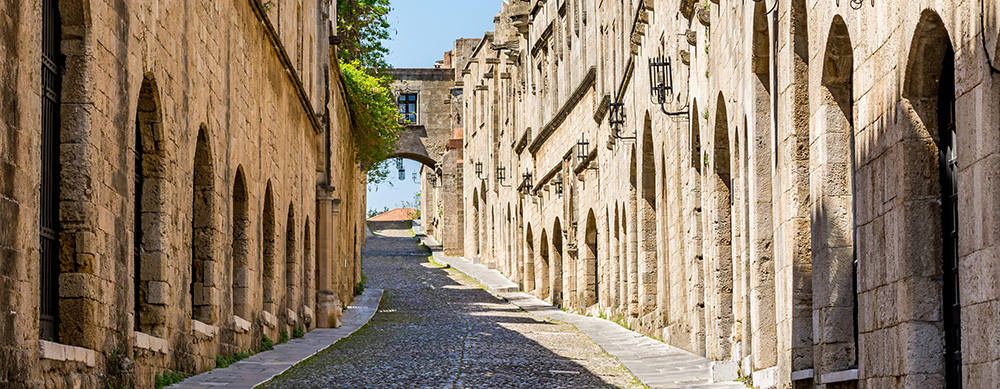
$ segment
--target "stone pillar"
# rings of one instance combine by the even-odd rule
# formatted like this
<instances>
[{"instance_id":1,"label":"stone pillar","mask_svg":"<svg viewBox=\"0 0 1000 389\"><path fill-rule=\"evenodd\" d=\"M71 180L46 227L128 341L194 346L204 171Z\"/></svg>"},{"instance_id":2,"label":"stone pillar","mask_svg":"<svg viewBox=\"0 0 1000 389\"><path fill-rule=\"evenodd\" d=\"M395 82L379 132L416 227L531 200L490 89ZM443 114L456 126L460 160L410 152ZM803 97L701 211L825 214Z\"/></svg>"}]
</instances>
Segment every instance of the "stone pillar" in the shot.
<instances>
[{"instance_id":1,"label":"stone pillar","mask_svg":"<svg viewBox=\"0 0 1000 389\"><path fill-rule=\"evenodd\" d=\"M316 328L334 328L339 327L342 308L340 300L336 295L333 274L335 237L333 231L333 205L332 188L320 188L317 192L316 249L316 260L317 264L316 273Z\"/></svg>"}]
</instances>

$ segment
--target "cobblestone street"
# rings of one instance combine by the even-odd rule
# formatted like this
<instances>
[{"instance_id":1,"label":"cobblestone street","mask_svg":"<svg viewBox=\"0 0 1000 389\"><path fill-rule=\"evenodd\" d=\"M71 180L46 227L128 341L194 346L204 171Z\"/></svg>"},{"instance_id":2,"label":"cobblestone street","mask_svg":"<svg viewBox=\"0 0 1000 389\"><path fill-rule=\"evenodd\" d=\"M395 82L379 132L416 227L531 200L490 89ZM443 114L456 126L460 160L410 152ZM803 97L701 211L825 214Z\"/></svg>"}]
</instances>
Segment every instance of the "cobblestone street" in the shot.
<instances>
[{"instance_id":1,"label":"cobblestone street","mask_svg":"<svg viewBox=\"0 0 1000 389\"><path fill-rule=\"evenodd\" d=\"M546 321L490 294L474 282L452 269L446 269L428 261L429 255L409 230L383 231L382 236L370 237L365 247L363 268L368 280L367 287L384 289L384 294L379 311L366 327L271 381L264 387L392 387L451 388L512 387L535 388L642 387L631 374L587 337L568 324Z\"/></svg>"}]
</instances>

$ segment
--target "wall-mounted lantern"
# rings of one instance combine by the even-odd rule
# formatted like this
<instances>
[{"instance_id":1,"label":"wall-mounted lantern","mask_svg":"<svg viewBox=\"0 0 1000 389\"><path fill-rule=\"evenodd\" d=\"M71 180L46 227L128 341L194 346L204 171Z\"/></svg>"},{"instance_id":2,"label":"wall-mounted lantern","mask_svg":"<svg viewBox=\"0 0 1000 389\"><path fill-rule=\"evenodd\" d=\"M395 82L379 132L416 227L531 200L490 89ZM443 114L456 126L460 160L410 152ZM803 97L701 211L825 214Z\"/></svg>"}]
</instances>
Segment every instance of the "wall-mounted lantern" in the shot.
<instances>
[{"instance_id":1,"label":"wall-mounted lantern","mask_svg":"<svg viewBox=\"0 0 1000 389\"><path fill-rule=\"evenodd\" d=\"M505 185L504 183L506 179L506 168L502 166L496 168L496 175L499 182L500 186L505 187L512 187L512 185Z\"/></svg>"},{"instance_id":2,"label":"wall-mounted lantern","mask_svg":"<svg viewBox=\"0 0 1000 389\"><path fill-rule=\"evenodd\" d=\"M577 158L579 164L583 164L589 155L589 142L586 140L585 135L581 137L581 140L577 144Z\"/></svg>"},{"instance_id":3,"label":"wall-mounted lantern","mask_svg":"<svg viewBox=\"0 0 1000 389\"><path fill-rule=\"evenodd\" d=\"M649 59L649 74L651 99L654 104L663 105L673 101L672 68L671 59L668 57L658 56Z\"/></svg>"},{"instance_id":4,"label":"wall-mounted lantern","mask_svg":"<svg viewBox=\"0 0 1000 389\"><path fill-rule=\"evenodd\" d=\"M558 174L554 182L555 190L556 194L562 197L563 193L563 183L562 174Z\"/></svg>"},{"instance_id":5,"label":"wall-mounted lantern","mask_svg":"<svg viewBox=\"0 0 1000 389\"><path fill-rule=\"evenodd\" d=\"M437 174L433 174L429 176L430 183L432 188L439 188L441 187L440 183L440 179L438 178Z\"/></svg>"},{"instance_id":6,"label":"wall-mounted lantern","mask_svg":"<svg viewBox=\"0 0 1000 389\"><path fill-rule=\"evenodd\" d=\"M609 118L609 123L613 136L618 139L635 139L635 135L629 136L622 136L622 128L626 121L626 116L624 103L619 100L609 104L610 111Z\"/></svg>"},{"instance_id":7,"label":"wall-mounted lantern","mask_svg":"<svg viewBox=\"0 0 1000 389\"><path fill-rule=\"evenodd\" d=\"M666 104L673 102L672 62L670 57L657 56L649 60L650 90L652 103L660 106L662 112L670 116L679 116L688 114L688 110L685 109L681 111L671 112L666 109Z\"/></svg>"},{"instance_id":8,"label":"wall-mounted lantern","mask_svg":"<svg viewBox=\"0 0 1000 389\"><path fill-rule=\"evenodd\" d=\"M404 181L405 179L405 170L403 164L403 158L396 158L395 160L395 164L398 171L398 177L399 181Z\"/></svg>"},{"instance_id":9,"label":"wall-mounted lantern","mask_svg":"<svg viewBox=\"0 0 1000 389\"><path fill-rule=\"evenodd\" d=\"M483 178L483 164L480 162L476 162L475 165L475 173L477 177L478 178L482 180Z\"/></svg>"},{"instance_id":10,"label":"wall-mounted lantern","mask_svg":"<svg viewBox=\"0 0 1000 389\"><path fill-rule=\"evenodd\" d=\"M530 191L533 186L532 181L532 174L527 172L522 175L523 179L521 185L521 190L527 193L528 194L530 194Z\"/></svg>"},{"instance_id":11,"label":"wall-mounted lantern","mask_svg":"<svg viewBox=\"0 0 1000 389\"><path fill-rule=\"evenodd\" d=\"M412 179L415 184L420 184L420 177L418 173L412 173Z\"/></svg>"}]
</instances>

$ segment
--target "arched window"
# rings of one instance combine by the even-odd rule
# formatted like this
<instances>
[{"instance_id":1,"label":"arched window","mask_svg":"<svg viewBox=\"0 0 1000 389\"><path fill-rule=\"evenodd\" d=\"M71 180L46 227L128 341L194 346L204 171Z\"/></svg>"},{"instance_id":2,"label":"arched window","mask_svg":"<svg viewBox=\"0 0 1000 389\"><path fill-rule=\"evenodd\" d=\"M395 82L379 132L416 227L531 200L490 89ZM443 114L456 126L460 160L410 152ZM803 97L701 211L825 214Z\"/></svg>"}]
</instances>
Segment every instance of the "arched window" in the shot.
<instances>
[{"instance_id":1,"label":"arched window","mask_svg":"<svg viewBox=\"0 0 1000 389\"><path fill-rule=\"evenodd\" d=\"M536 290L539 298L544 299L548 298L550 294L549 253L547 231L543 229L541 236L539 247L539 251L540 251L536 268L537 282L537 286Z\"/></svg>"},{"instance_id":2,"label":"arched window","mask_svg":"<svg viewBox=\"0 0 1000 389\"><path fill-rule=\"evenodd\" d=\"M589 210L585 226L585 248L582 259L583 265L585 289L583 296L583 308L599 303L599 293L600 287L599 283L598 244L598 234L596 218L593 210Z\"/></svg>"},{"instance_id":3,"label":"arched window","mask_svg":"<svg viewBox=\"0 0 1000 389\"><path fill-rule=\"evenodd\" d=\"M167 259L165 255L165 226L169 224L169 214L162 209L164 192L167 188L165 174L166 160L162 147L162 121L159 104L159 93L155 81L147 76L142 83L138 100L135 124L133 212L133 282L135 330L159 337L166 336L165 322L166 308L169 302L171 280L166 278Z\"/></svg>"},{"instance_id":4,"label":"arched window","mask_svg":"<svg viewBox=\"0 0 1000 389\"><path fill-rule=\"evenodd\" d=\"M725 99L719 93L716 108L713 142L714 148L710 175L706 183L710 194L709 207L709 222L713 225L712 229L709 274L706 274L706 291L719 291L711 294L706 293L706 306L711 307L707 315L710 324L706 332L708 338L707 345L708 357L717 360L724 360L729 358L731 350L730 343L730 335L733 323L733 295L731 286L733 281L732 230L731 222L732 190L731 161L729 129Z\"/></svg>"},{"instance_id":5,"label":"arched window","mask_svg":"<svg viewBox=\"0 0 1000 389\"><path fill-rule=\"evenodd\" d=\"M280 297L277 292L281 289L275 287L278 281L276 250L276 225L273 194L271 182L268 181L265 192L262 219L262 269L263 283L262 287L263 295L263 310L268 313L275 314L280 303Z\"/></svg>"},{"instance_id":6,"label":"arched window","mask_svg":"<svg viewBox=\"0 0 1000 389\"><path fill-rule=\"evenodd\" d=\"M819 122L809 148L818 152L811 166L811 220L813 304L814 323L820 327L813 331L815 352L814 369L818 375L847 369L857 365L855 349L857 340L856 295L855 289L856 271L854 186L853 47L846 24L841 17L835 16L828 33L823 65L820 112L825 119Z\"/></svg>"},{"instance_id":7,"label":"arched window","mask_svg":"<svg viewBox=\"0 0 1000 389\"><path fill-rule=\"evenodd\" d=\"M233 314L245 320L251 320L250 293L255 277L249 263L249 201L245 175L241 165L236 170L232 193L233 212L232 219L231 263L232 269L232 289L231 293L233 309Z\"/></svg>"},{"instance_id":8,"label":"arched window","mask_svg":"<svg viewBox=\"0 0 1000 389\"><path fill-rule=\"evenodd\" d=\"M286 226L285 247L285 255L286 259L285 264L285 306L289 313L286 319L291 326L297 324L296 305L299 300L298 294L300 282L298 277L299 271L298 269L299 265L296 240L295 225L294 204L289 204Z\"/></svg>"},{"instance_id":9,"label":"arched window","mask_svg":"<svg viewBox=\"0 0 1000 389\"><path fill-rule=\"evenodd\" d=\"M211 324L216 323L216 308L213 304L212 297L218 285L218 275L212 273L212 269L216 269L215 246L216 242L215 195L215 178L213 158L205 126L201 127L198 134L194 159L193 182L191 261L191 279L190 296L192 308L192 319Z\"/></svg>"},{"instance_id":10,"label":"arched window","mask_svg":"<svg viewBox=\"0 0 1000 389\"><path fill-rule=\"evenodd\" d=\"M564 255L563 250L563 232L560 220L556 218L553 226L551 239L552 243L551 260L549 262L551 269L552 304L556 306L564 306L563 291L564 282L563 265L563 259Z\"/></svg>"}]
</instances>

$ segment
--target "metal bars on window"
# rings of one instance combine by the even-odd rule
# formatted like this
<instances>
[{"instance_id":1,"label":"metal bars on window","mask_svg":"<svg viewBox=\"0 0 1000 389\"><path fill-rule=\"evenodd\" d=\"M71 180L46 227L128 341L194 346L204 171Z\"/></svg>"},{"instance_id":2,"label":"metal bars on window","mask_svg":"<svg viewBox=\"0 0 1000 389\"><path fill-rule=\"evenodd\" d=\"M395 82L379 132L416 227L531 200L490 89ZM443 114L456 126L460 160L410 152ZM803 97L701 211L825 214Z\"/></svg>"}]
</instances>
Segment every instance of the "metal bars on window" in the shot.
<instances>
[{"instance_id":1,"label":"metal bars on window","mask_svg":"<svg viewBox=\"0 0 1000 389\"><path fill-rule=\"evenodd\" d=\"M59 51L60 43L60 23L57 0L43 0L42 61L42 123L40 205L40 339L58 342L59 310L58 279L60 270L59 255L59 241L60 225L58 216L60 164L59 160L60 128L61 122L59 113L62 76L62 59Z\"/></svg>"}]
</instances>

